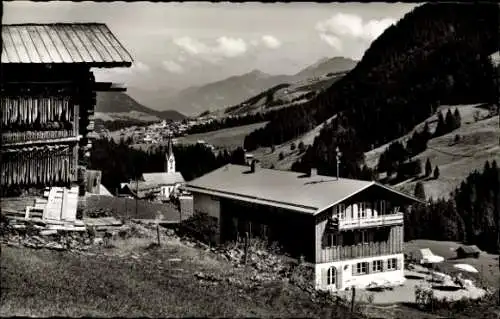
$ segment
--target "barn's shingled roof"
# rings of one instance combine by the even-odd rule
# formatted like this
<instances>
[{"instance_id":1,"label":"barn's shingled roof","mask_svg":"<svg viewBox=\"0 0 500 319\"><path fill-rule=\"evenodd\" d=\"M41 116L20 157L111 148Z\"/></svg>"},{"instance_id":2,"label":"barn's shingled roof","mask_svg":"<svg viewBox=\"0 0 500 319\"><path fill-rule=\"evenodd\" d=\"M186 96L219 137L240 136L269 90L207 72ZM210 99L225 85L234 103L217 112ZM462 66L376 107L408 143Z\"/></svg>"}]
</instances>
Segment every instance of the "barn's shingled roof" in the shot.
<instances>
[{"instance_id":1,"label":"barn's shingled roof","mask_svg":"<svg viewBox=\"0 0 500 319\"><path fill-rule=\"evenodd\" d=\"M228 164L186 184L185 189L189 191L252 202L259 204L268 205L289 209L306 213L316 214L370 187L378 187L395 194L410 201L417 202L422 202L414 197L400 192L373 181L365 181L352 179L338 178L318 175L308 176L302 173L259 168L252 174L248 166Z\"/></svg>"},{"instance_id":2,"label":"barn's shingled roof","mask_svg":"<svg viewBox=\"0 0 500 319\"><path fill-rule=\"evenodd\" d=\"M116 38L105 24L95 23L57 23L53 24L2 24L2 36L3 46L1 54L1 64L52 64L73 63L87 64L92 67L130 67L133 61L130 54Z\"/></svg>"}]
</instances>

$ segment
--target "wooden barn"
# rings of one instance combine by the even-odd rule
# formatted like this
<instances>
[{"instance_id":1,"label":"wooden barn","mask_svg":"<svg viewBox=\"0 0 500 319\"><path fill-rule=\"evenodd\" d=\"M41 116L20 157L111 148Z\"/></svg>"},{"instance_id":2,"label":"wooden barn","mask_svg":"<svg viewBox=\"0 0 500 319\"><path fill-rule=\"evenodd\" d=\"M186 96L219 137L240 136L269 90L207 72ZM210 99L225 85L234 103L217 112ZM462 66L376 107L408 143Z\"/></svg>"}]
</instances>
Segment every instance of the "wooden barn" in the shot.
<instances>
[{"instance_id":1,"label":"wooden barn","mask_svg":"<svg viewBox=\"0 0 500 319\"><path fill-rule=\"evenodd\" d=\"M1 80L1 108L2 112L1 157L1 176L0 185L3 195L28 187L63 186L79 185L80 195L85 193L85 173L91 145L88 135L93 129L93 116L97 91L122 91L126 90L111 83L96 83L92 68L105 68L130 67L133 61L130 55L105 24L91 23L28 24L2 25Z\"/></svg>"},{"instance_id":2,"label":"wooden barn","mask_svg":"<svg viewBox=\"0 0 500 319\"><path fill-rule=\"evenodd\" d=\"M401 284L405 279L403 271L403 208L420 200L375 182L331 177L318 175L312 169L310 174L264 169L255 164L250 167L238 165L226 165L186 184L185 189L193 194L194 213L205 213L217 219L219 224L218 242L232 241L247 232L252 237L259 237L271 242L278 242L287 252L296 257L303 256L306 261L315 264L315 285L317 289L340 290L353 286L364 287L382 282L391 285Z\"/></svg>"}]
</instances>

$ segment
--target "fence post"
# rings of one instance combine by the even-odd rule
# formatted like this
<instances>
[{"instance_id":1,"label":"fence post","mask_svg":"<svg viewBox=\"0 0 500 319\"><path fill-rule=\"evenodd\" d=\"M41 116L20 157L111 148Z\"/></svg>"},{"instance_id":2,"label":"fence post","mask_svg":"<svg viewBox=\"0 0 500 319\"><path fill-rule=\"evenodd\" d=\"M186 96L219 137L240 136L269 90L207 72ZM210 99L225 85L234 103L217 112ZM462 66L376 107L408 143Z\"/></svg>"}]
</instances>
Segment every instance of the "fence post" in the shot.
<instances>
[{"instance_id":1,"label":"fence post","mask_svg":"<svg viewBox=\"0 0 500 319\"><path fill-rule=\"evenodd\" d=\"M245 232L244 253L244 262L246 266L247 264L248 259L249 245L249 233L247 232Z\"/></svg>"},{"instance_id":2,"label":"fence post","mask_svg":"<svg viewBox=\"0 0 500 319\"><path fill-rule=\"evenodd\" d=\"M351 318L354 314L355 299L356 293L356 289L353 285L352 289L351 306Z\"/></svg>"}]
</instances>

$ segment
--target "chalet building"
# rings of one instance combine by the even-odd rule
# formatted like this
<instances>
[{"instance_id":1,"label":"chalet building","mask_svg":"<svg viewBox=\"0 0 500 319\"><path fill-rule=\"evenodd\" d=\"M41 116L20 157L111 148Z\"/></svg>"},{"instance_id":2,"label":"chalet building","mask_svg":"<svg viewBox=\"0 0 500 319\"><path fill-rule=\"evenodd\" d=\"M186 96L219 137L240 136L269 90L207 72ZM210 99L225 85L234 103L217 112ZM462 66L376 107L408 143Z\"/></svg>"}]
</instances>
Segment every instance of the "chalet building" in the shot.
<instances>
[{"instance_id":1,"label":"chalet building","mask_svg":"<svg viewBox=\"0 0 500 319\"><path fill-rule=\"evenodd\" d=\"M175 157L173 151L173 142L171 137L169 137L168 142L167 151L165 155L164 172L150 173L145 173L141 176L143 181L150 185L155 185L159 190L159 198L164 201L168 201L170 197L185 181L181 173L176 171L176 166Z\"/></svg>"},{"instance_id":2,"label":"chalet building","mask_svg":"<svg viewBox=\"0 0 500 319\"><path fill-rule=\"evenodd\" d=\"M96 91L122 91L126 90L111 83L97 83L91 68L131 67L132 57L111 32L105 24L89 23L62 24L28 24L2 25L1 80L1 108L2 112L1 155L1 174L0 187L5 193L14 188L57 186L69 187L78 185L80 196L85 194L86 169L91 145L88 135L93 129L93 122L92 118L96 101Z\"/></svg>"},{"instance_id":3,"label":"chalet building","mask_svg":"<svg viewBox=\"0 0 500 319\"><path fill-rule=\"evenodd\" d=\"M375 182L331 177L317 175L314 169L308 174L259 168L258 162L250 166L226 165L186 184L184 188L193 194L194 213L205 213L217 219L219 224L218 243L230 241L247 232L253 237L260 237L272 242L277 242L294 257L304 256L305 260L315 265L315 288L325 290L342 290L353 286L362 288L374 282L383 281L394 285L403 283L405 279L403 271L403 208L420 200Z\"/></svg>"}]
</instances>

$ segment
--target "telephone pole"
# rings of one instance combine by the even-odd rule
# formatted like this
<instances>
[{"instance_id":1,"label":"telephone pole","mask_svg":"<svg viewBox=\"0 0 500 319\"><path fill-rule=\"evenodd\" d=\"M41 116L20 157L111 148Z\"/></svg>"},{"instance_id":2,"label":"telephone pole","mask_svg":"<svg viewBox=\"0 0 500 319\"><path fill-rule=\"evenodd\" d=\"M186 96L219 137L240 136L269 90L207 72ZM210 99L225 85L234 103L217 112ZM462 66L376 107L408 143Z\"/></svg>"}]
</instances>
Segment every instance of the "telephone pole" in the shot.
<instances>
[{"instance_id":1,"label":"telephone pole","mask_svg":"<svg viewBox=\"0 0 500 319\"><path fill-rule=\"evenodd\" d=\"M491 106L496 106L499 118L500 120L500 94L499 87L500 63L499 65L500 56L498 56L496 62L494 55L500 53L498 52L490 56L490 61L492 65L493 69L493 82L495 85L496 91L493 98L493 105ZM497 181L496 182L497 188L495 194L495 208L494 212L496 217L497 243L496 247L497 249L497 253L500 253L500 196L498 187L500 187L500 175L497 167L497 172L495 172ZM500 306L500 277L499 282L498 298L497 302ZM500 272L500 259L499 257L498 268ZM500 143L500 137L499 139L499 145Z\"/></svg>"}]
</instances>

